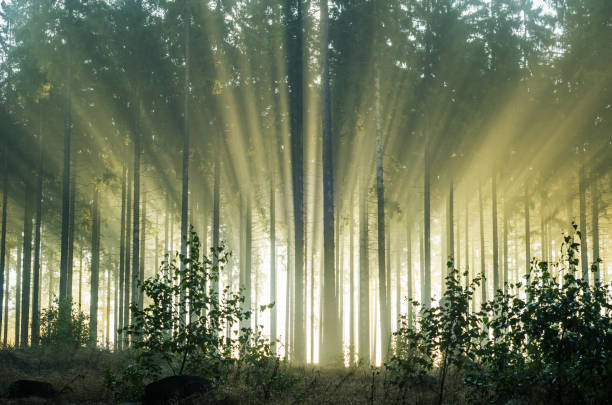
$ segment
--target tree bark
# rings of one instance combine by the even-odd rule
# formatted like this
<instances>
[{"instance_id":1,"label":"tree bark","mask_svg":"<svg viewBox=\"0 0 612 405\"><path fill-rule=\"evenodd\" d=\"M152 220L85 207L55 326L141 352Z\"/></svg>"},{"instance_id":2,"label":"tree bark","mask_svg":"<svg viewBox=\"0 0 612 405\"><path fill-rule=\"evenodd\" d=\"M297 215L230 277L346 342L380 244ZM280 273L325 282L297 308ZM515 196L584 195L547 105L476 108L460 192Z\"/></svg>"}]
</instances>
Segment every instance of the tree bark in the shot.
<instances>
[{"instance_id":1,"label":"tree bark","mask_svg":"<svg viewBox=\"0 0 612 405\"><path fill-rule=\"evenodd\" d=\"M359 202L359 311L358 334L359 362L366 366L370 365L370 341L369 336L370 331L369 278L368 225L367 198L368 191L367 184L367 174L361 172L360 179Z\"/></svg>"},{"instance_id":2,"label":"tree bark","mask_svg":"<svg viewBox=\"0 0 612 405\"><path fill-rule=\"evenodd\" d=\"M68 254L68 263L66 279L66 296L68 300L72 301L73 270L74 243L75 227L75 216L76 194L76 175L74 171L71 174L70 198L69 219L69 231Z\"/></svg>"},{"instance_id":3,"label":"tree bark","mask_svg":"<svg viewBox=\"0 0 612 405\"><path fill-rule=\"evenodd\" d=\"M424 272L422 280L422 295L421 299L423 308L426 309L430 308L431 304L431 246L430 227L431 223L430 214L430 181L431 177L430 170L430 147L429 134L426 134L424 157L424 221L423 225L424 231Z\"/></svg>"},{"instance_id":4,"label":"tree bark","mask_svg":"<svg viewBox=\"0 0 612 405\"><path fill-rule=\"evenodd\" d=\"M4 159L3 172L2 193L3 191L2 200L2 214L1 225L2 227L0 239L0 303L4 302L3 298L5 281L6 278L6 295L8 298L8 283L9 279L8 274L8 265L5 266L6 262L6 245L8 201L8 148L6 140L5 141L3 154ZM8 317L8 306L4 304L4 308L0 308L0 325L2 325L3 316L4 316L5 324ZM6 345L6 337L4 340Z\"/></svg>"},{"instance_id":5,"label":"tree bark","mask_svg":"<svg viewBox=\"0 0 612 405\"><path fill-rule=\"evenodd\" d=\"M497 196L497 190L496 171L494 168L492 178L492 217L493 239L492 237L493 245L493 276L494 294L497 294L497 291L501 289L500 281L499 260L498 233L498 219Z\"/></svg>"},{"instance_id":6,"label":"tree bark","mask_svg":"<svg viewBox=\"0 0 612 405\"><path fill-rule=\"evenodd\" d=\"M130 325L130 300L131 270L131 262L130 258L131 254L131 235L130 231L132 227L132 210L133 180L131 171L128 168L127 173L127 189L126 212L125 256L125 273L124 280L125 284L124 289L124 298L123 296L124 303L123 307L124 311L123 318L123 324L124 328ZM124 348L127 348L129 341L129 336L124 333Z\"/></svg>"},{"instance_id":7,"label":"tree bark","mask_svg":"<svg viewBox=\"0 0 612 405\"><path fill-rule=\"evenodd\" d=\"M17 258L17 268L16 281L15 316L15 323L14 328L15 338L14 343L16 348L19 345L20 341L21 309L21 300L22 268L22 261L23 245L18 243Z\"/></svg>"},{"instance_id":8,"label":"tree bark","mask_svg":"<svg viewBox=\"0 0 612 405\"><path fill-rule=\"evenodd\" d=\"M134 154L133 161L134 165L133 174L133 217L132 224L133 228L132 241L132 249L131 290L130 305L138 306L138 290L137 282L139 273L140 257L140 192L141 146L141 138L139 120L139 111L138 102L136 102L137 107L136 129L133 134L134 144ZM134 325L134 312L131 315L131 324Z\"/></svg>"},{"instance_id":9,"label":"tree bark","mask_svg":"<svg viewBox=\"0 0 612 405\"><path fill-rule=\"evenodd\" d=\"M411 325L413 324L413 311L412 304L410 300L414 299L413 292L413 285L412 262L412 231L411 222L409 219L407 229L407 273L407 293L408 303L407 316L408 324Z\"/></svg>"},{"instance_id":10,"label":"tree bark","mask_svg":"<svg viewBox=\"0 0 612 405\"><path fill-rule=\"evenodd\" d=\"M126 265L125 267L126 241L126 193L127 195L126 186L126 181L127 171L124 163L122 170L121 198L120 243L120 255L119 259L120 263L119 270L118 315L118 325L116 325L117 330L122 330L124 326L124 300L125 274ZM123 333L119 331L118 336L117 345L120 350L123 348Z\"/></svg>"},{"instance_id":11,"label":"tree bark","mask_svg":"<svg viewBox=\"0 0 612 405\"><path fill-rule=\"evenodd\" d=\"M599 200L598 179L594 176L592 176L591 185L592 223L593 246L592 248L593 266L595 267L594 278L595 282L597 283L601 281L600 269L600 265L599 261L600 257L599 234Z\"/></svg>"},{"instance_id":12,"label":"tree bark","mask_svg":"<svg viewBox=\"0 0 612 405\"><path fill-rule=\"evenodd\" d=\"M270 302L275 305L271 308L270 319L270 330L272 353L276 355L277 325L277 291L276 280L277 276L276 271L276 217L275 194L275 190L274 173L271 174L270 189Z\"/></svg>"},{"instance_id":13,"label":"tree bark","mask_svg":"<svg viewBox=\"0 0 612 405\"><path fill-rule=\"evenodd\" d=\"M32 259L31 255L32 241L32 213L31 188L30 184L26 182L24 217L23 257L21 301L21 322L20 343L21 347L27 347L29 342L29 326L31 282L31 265Z\"/></svg>"},{"instance_id":14,"label":"tree bark","mask_svg":"<svg viewBox=\"0 0 612 405\"><path fill-rule=\"evenodd\" d=\"M579 171L579 196L580 224L579 228L580 232L580 245L581 260L582 280L588 283L589 279L588 252L587 240L586 205L586 184L584 163L582 161Z\"/></svg>"},{"instance_id":15,"label":"tree bark","mask_svg":"<svg viewBox=\"0 0 612 405\"><path fill-rule=\"evenodd\" d=\"M354 192L351 193L349 226L349 239L350 237L349 246L349 273L350 281L349 285L350 291L350 298L349 303L350 307L349 336L349 365L352 366L355 361L355 351L356 347L355 336L355 279L354 252L354 211L353 198Z\"/></svg>"},{"instance_id":16,"label":"tree bark","mask_svg":"<svg viewBox=\"0 0 612 405\"><path fill-rule=\"evenodd\" d=\"M141 230L140 253L140 258L139 269L138 282L141 283L145 280L145 254L146 232L147 210L147 192L144 193L143 203L141 223ZM144 297L144 291L140 288L138 288L138 307L141 311L143 307Z\"/></svg>"},{"instance_id":17,"label":"tree bark","mask_svg":"<svg viewBox=\"0 0 612 405\"><path fill-rule=\"evenodd\" d=\"M4 308L3 331L3 344L5 347L8 343L8 330L9 300L10 296L9 283L10 279L9 274L11 253L10 255L10 249L7 249L6 254L6 272L5 283L1 285L5 292L4 295Z\"/></svg>"},{"instance_id":18,"label":"tree bark","mask_svg":"<svg viewBox=\"0 0 612 405\"><path fill-rule=\"evenodd\" d=\"M94 184L94 190L92 212L92 229L91 270L90 293L90 333L89 340L91 346L97 346L98 310L99 276L100 244L99 193L98 186Z\"/></svg>"},{"instance_id":19,"label":"tree bark","mask_svg":"<svg viewBox=\"0 0 612 405\"><path fill-rule=\"evenodd\" d=\"M530 227L530 205L528 185L525 183L524 202L524 211L525 219L524 217L525 237L525 248L526 266L525 271L526 269L527 285L530 281L531 259L531 249L530 236L531 232Z\"/></svg>"},{"instance_id":20,"label":"tree bark","mask_svg":"<svg viewBox=\"0 0 612 405\"><path fill-rule=\"evenodd\" d=\"M478 196L479 198L479 214L480 236L480 248L481 270L481 274L482 278L481 283L481 304L487 301L487 281L485 263L485 250L484 227L484 213L482 193L482 185L479 180Z\"/></svg>"},{"instance_id":21,"label":"tree bark","mask_svg":"<svg viewBox=\"0 0 612 405\"><path fill-rule=\"evenodd\" d=\"M43 138L40 134L39 157L38 179L37 188L36 209L35 230L35 244L33 278L32 316L32 344L37 346L40 336L40 302L39 298L40 292L41 254L41 238L42 216L43 181L44 156L43 151ZM3 284L0 281L0 286Z\"/></svg>"}]
</instances>

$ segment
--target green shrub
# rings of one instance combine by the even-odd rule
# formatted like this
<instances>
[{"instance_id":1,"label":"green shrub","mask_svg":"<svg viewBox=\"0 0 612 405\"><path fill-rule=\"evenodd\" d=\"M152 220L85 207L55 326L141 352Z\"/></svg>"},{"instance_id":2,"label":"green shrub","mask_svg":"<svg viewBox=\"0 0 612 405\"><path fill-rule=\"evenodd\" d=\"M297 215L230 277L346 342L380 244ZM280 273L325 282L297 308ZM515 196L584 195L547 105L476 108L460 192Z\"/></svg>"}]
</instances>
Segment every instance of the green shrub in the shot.
<instances>
[{"instance_id":1,"label":"green shrub","mask_svg":"<svg viewBox=\"0 0 612 405\"><path fill-rule=\"evenodd\" d=\"M60 346L81 347L87 344L89 333L88 317L75 305L69 299L60 301L56 299L51 307L42 310L40 320L41 329L40 344L47 346Z\"/></svg>"}]
</instances>

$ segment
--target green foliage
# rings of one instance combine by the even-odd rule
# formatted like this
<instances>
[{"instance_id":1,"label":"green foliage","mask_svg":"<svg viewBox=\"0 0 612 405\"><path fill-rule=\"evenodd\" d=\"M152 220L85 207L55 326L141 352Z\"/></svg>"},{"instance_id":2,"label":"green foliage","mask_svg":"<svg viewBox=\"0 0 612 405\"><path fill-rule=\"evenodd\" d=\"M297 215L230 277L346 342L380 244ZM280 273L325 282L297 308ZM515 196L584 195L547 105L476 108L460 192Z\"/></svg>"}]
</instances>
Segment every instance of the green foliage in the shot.
<instances>
[{"instance_id":1,"label":"green foliage","mask_svg":"<svg viewBox=\"0 0 612 405\"><path fill-rule=\"evenodd\" d=\"M481 281L477 278L467 287L460 286L457 270L452 270L446 280L446 290L439 306L422 310L416 325L410 325L403 319L402 326L396 334L396 354L387 365L393 383L403 390L417 378L425 376L435 369L439 372L438 386L439 401L443 399L445 377L451 369L462 375L470 403L505 403L512 401L539 403L553 399L557 403L576 403L597 404L607 402L612 392L612 304L611 285L591 284L575 277L579 235L565 235L562 260L555 264L534 261L526 284L508 285L505 293L499 290L492 300L485 302L478 313L470 312L475 287Z\"/></svg>"},{"instance_id":2,"label":"green foliage","mask_svg":"<svg viewBox=\"0 0 612 405\"><path fill-rule=\"evenodd\" d=\"M60 346L81 347L86 345L89 334L89 330L88 317L69 299L60 301L56 299L51 307L42 310L40 319L41 325L41 332L40 341L42 345L55 346Z\"/></svg>"},{"instance_id":3,"label":"green foliage","mask_svg":"<svg viewBox=\"0 0 612 405\"><path fill-rule=\"evenodd\" d=\"M247 385L259 388L266 399L274 392L288 388L295 380L286 372L286 364L281 364L280 359L272 354L270 342L262 336L260 330L244 327L239 330L235 326L251 318L251 312L242 308L245 298L227 287L219 294L209 288L218 277L230 255L223 246L211 251L215 259L201 258L199 238L192 228L188 245L188 256L177 255L180 265L174 260L166 259L158 275L139 284L151 303L142 309L132 304L133 323L124 329L130 337L133 357L122 370L122 374L118 376L111 371L107 372L107 384L119 399L130 400L133 392L141 392L145 381L159 378L169 373L176 375L193 374L206 377L218 384L226 382L231 378L244 378Z\"/></svg>"}]
</instances>

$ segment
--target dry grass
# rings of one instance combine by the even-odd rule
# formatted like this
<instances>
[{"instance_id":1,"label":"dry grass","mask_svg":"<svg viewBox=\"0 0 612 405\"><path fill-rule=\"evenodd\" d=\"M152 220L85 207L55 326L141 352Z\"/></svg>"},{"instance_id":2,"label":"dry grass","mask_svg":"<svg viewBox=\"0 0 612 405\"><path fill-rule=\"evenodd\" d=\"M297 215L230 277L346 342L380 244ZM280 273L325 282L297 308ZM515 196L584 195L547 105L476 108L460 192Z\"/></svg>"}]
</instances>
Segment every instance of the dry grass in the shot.
<instances>
[{"instance_id":1,"label":"dry grass","mask_svg":"<svg viewBox=\"0 0 612 405\"><path fill-rule=\"evenodd\" d=\"M324 368L308 367L292 367L289 372L298 378L296 383L288 390L273 393L269 399L265 401L262 387L248 385L241 379L230 378L230 381L217 389L214 394L192 398L181 403L190 404L245 405L252 404L304 404L308 405L347 404L373 405L378 404L403 404L422 405L437 404L437 388L432 381L425 383L416 381L402 393L389 382L389 377L384 370L361 367L355 368ZM60 393L57 398L47 401L0 399L0 403L13 404L102 404L115 403L112 394L104 383L104 371L117 364L120 355L105 351L89 349L73 350L41 349L14 350L9 348L0 350L0 393L4 393L8 384L17 379L32 379L50 382ZM446 389L445 404L463 404L460 378L450 378Z\"/></svg>"}]
</instances>

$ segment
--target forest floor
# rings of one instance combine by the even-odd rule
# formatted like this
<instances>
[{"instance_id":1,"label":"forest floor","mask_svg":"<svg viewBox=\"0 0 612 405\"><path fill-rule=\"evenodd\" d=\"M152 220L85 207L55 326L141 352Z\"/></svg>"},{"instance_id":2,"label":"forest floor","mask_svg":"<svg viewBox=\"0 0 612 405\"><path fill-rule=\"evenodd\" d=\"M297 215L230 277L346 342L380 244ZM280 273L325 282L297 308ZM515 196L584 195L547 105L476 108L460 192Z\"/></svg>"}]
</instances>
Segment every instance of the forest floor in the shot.
<instances>
[{"instance_id":1,"label":"forest floor","mask_svg":"<svg viewBox=\"0 0 612 405\"><path fill-rule=\"evenodd\" d=\"M117 366L120 354L102 350L60 350L48 348L20 350L0 349L0 404L117 404L105 380L106 371ZM262 389L254 384L247 384L240 379L233 379L217 388L214 392L182 402L186 404L216 404L220 405L265 404L404 404L425 405L438 403L437 385L434 378L412 384L402 393L391 381L384 369L360 367L346 368L324 368L313 366L291 367L287 370L295 379L296 383L284 391L274 393L266 401ZM7 386L18 379L29 379L50 382L59 394L51 400L37 399L6 400ZM444 404L459 404L464 403L460 378L452 378L446 383Z\"/></svg>"}]
</instances>

